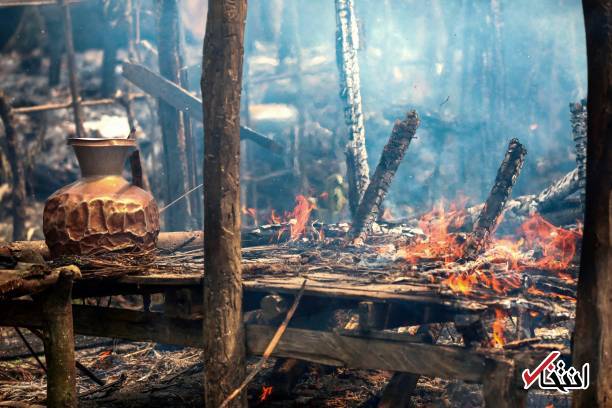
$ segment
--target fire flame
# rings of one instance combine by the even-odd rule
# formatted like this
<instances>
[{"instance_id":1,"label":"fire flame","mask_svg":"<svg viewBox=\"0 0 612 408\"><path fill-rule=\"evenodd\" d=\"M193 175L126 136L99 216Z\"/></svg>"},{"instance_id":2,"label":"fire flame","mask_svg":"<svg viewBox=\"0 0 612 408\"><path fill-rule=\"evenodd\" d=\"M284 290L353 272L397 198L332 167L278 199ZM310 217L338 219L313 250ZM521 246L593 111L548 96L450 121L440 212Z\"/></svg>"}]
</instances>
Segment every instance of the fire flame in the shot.
<instances>
[{"instance_id":1,"label":"fire flame","mask_svg":"<svg viewBox=\"0 0 612 408\"><path fill-rule=\"evenodd\" d=\"M506 316L505 312L499 309L495 309L495 319L492 325L493 333L493 337L491 341L493 347L503 347L506 341L505 340L504 334L505 320Z\"/></svg>"},{"instance_id":2,"label":"fire flame","mask_svg":"<svg viewBox=\"0 0 612 408\"><path fill-rule=\"evenodd\" d=\"M453 271L442 282L455 292L463 294L473 294L476 286L483 286L501 294L520 287L521 283L521 272L527 269L541 269L555 271L561 279L573 283L573 278L564 272L574 259L577 239L581 237L580 231L569 230L555 226L538 214L534 214L521 225L517 232L519 237L515 239L508 238L492 239L485 252L475 260L462 260L466 241L463 235L450 233L451 228L460 228L465 221L466 213L464 209L466 200L451 204L446 211L442 202L435 205L432 211L425 214L419 221L419 226L423 231L426 238L419 239L405 248L401 253L409 263L414 264L424 260L442 261L444 265ZM542 253L541 257L534 259L533 253ZM570 299L568 296L553 294L559 298ZM502 276L495 276L501 270Z\"/></svg>"},{"instance_id":3,"label":"fire flame","mask_svg":"<svg viewBox=\"0 0 612 408\"><path fill-rule=\"evenodd\" d=\"M289 220L290 228L290 234L291 240L297 240L304 232L312 211L316 207L306 197L302 195L298 195L296 198L296 205L294 209L291 214L291 219Z\"/></svg>"},{"instance_id":4,"label":"fire flame","mask_svg":"<svg viewBox=\"0 0 612 408\"><path fill-rule=\"evenodd\" d=\"M263 385L262 388L262 392L260 398L260 402L262 402L264 401L272 394L273 388L272 386L267 386Z\"/></svg>"},{"instance_id":5,"label":"fire flame","mask_svg":"<svg viewBox=\"0 0 612 408\"><path fill-rule=\"evenodd\" d=\"M272 224L286 224L278 233L276 238L279 239L286 230L289 230L290 239L294 241L300 238L304 233L312 211L317 207L308 198L303 195L298 195L295 200L296 204L293 210L289 212L285 212L282 217L276 214L275 210L272 208L268 221Z\"/></svg>"}]
</instances>

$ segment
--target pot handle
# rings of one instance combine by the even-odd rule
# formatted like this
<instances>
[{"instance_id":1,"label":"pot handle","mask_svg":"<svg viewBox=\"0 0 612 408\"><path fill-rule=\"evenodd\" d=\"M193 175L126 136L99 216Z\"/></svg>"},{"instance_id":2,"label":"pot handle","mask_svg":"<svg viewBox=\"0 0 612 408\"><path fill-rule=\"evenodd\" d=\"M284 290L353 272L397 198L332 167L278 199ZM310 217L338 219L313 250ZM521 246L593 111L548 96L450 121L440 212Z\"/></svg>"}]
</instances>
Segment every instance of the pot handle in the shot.
<instances>
[{"instance_id":1,"label":"pot handle","mask_svg":"<svg viewBox=\"0 0 612 408\"><path fill-rule=\"evenodd\" d=\"M140 188L144 189L142 165L140 156L140 152L137 147L130 156L130 165L132 176L132 184Z\"/></svg>"}]
</instances>

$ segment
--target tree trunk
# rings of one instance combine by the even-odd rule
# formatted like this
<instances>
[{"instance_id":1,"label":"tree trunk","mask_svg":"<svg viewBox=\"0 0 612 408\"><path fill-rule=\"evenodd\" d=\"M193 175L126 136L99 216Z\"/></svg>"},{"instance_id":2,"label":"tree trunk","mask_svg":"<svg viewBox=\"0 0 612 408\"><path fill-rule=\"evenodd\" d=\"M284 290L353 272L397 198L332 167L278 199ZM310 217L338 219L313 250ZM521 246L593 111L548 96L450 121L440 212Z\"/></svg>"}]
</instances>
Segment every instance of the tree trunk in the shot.
<instances>
[{"instance_id":1,"label":"tree trunk","mask_svg":"<svg viewBox=\"0 0 612 408\"><path fill-rule=\"evenodd\" d=\"M164 167L166 186L166 202L169 203L182 195L187 190L186 163L184 130L180 114L177 110L162 99L158 99L160 127L162 131ZM179 72L181 64L180 47L179 14L177 0L160 0L158 41L160 74L171 82L180 84ZM181 200L166 210L165 221L165 230L176 231L184 230L187 226L189 200Z\"/></svg>"},{"instance_id":2,"label":"tree trunk","mask_svg":"<svg viewBox=\"0 0 612 408\"><path fill-rule=\"evenodd\" d=\"M240 133L239 122L245 22L247 9L247 0L226 1L210 0L204 44L203 71L201 85L203 97L205 141L204 175L205 185L204 207L205 211L204 228L206 232L204 240L205 264L204 291L204 341L205 357L204 372L205 404L209 407L218 407L230 393L239 386L245 375L245 348L242 315L241 259L240 250L240 186L239 175L240 153ZM247 407L246 394L242 393L229 404L233 407Z\"/></svg>"},{"instance_id":3,"label":"tree trunk","mask_svg":"<svg viewBox=\"0 0 612 408\"><path fill-rule=\"evenodd\" d=\"M6 142L7 156L10 165L12 176L12 196L13 240L25 240L26 236L25 225L26 214L25 210L26 192L24 162L26 158L21 143L18 139L14 126L14 121L11 107L4 92L0 91L0 118L4 125L4 130Z\"/></svg>"},{"instance_id":4,"label":"tree trunk","mask_svg":"<svg viewBox=\"0 0 612 408\"><path fill-rule=\"evenodd\" d=\"M587 128L587 170L584 233L583 237L581 263L578 285L576 324L574 335L573 367L581 367L585 363L590 363L590 385L587 389L574 392L573 407L604 407L612 404L612 318L612 250L610 241L612 197L610 187L612 176L612 147L610 141L612 130L612 6L608 0L583 0L587 46L588 73Z\"/></svg>"}]
</instances>

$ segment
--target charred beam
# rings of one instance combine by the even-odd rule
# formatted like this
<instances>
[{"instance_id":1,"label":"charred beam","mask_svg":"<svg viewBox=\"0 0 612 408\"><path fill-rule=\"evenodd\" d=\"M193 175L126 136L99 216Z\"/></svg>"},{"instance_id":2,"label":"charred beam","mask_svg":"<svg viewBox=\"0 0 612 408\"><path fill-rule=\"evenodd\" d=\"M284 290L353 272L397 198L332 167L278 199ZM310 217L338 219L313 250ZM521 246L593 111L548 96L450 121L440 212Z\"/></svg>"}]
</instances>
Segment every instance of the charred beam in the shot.
<instances>
[{"instance_id":1,"label":"charred beam","mask_svg":"<svg viewBox=\"0 0 612 408\"><path fill-rule=\"evenodd\" d=\"M486 374L484 369L489 364L495 367L501 358L482 350L467 350L461 347L428 344L419 336L382 332L363 334L338 330L334 332L288 328L271 356L293 358L334 366L416 373L435 377L459 379L469 381L482 382ZM149 341L203 348L201 320L170 318L160 313L81 305L73 305L75 332L82 335L115 337L136 341ZM42 327L40 306L30 301L13 301L0 304L4 313L0 315L0 326ZM261 355L276 331L275 327L248 324L246 328L247 351L252 355Z\"/></svg>"},{"instance_id":2,"label":"charred beam","mask_svg":"<svg viewBox=\"0 0 612 408\"><path fill-rule=\"evenodd\" d=\"M483 250L490 236L494 233L504 209L506 202L510 196L513 187L520 173L527 152L523 145L516 139L512 139L509 144L508 149L498 171L494 185L475 224L471 235L466 242L465 251L465 256L471 257L476 255Z\"/></svg>"},{"instance_id":3,"label":"charred beam","mask_svg":"<svg viewBox=\"0 0 612 408\"><path fill-rule=\"evenodd\" d=\"M360 203L353 221L352 232L352 236L356 238L367 232L377 217L384 199L386 195L397 170L411 141L414 137L420 122L417 114L414 110L407 113L405 119L401 121L396 121L389 139L383 150L381 157L373 176L366 190Z\"/></svg>"},{"instance_id":4,"label":"charred beam","mask_svg":"<svg viewBox=\"0 0 612 408\"><path fill-rule=\"evenodd\" d=\"M206 182L204 198L204 251L205 255L204 300L204 348L208 351L205 355L204 372L205 406L219 407L232 392L240 387L246 372L246 355L242 317L242 291L240 221L240 104L244 46L244 35L247 6L247 0L232 1L212 0L208 5L206 32L204 42L203 69L201 83L203 99L204 134L205 138L204 178ZM246 393L242 392L229 403L228 407L246 407Z\"/></svg>"},{"instance_id":5,"label":"charred beam","mask_svg":"<svg viewBox=\"0 0 612 408\"><path fill-rule=\"evenodd\" d=\"M365 131L360 88L360 73L357 52L359 48L359 38L353 0L335 0L336 12L336 51L337 63L340 76L340 97L344 105L345 122L349 129L348 141L346 153L347 161L347 180L349 188L349 205L352 217L355 219L360 202L369 183L369 170L365 140Z\"/></svg>"}]
</instances>

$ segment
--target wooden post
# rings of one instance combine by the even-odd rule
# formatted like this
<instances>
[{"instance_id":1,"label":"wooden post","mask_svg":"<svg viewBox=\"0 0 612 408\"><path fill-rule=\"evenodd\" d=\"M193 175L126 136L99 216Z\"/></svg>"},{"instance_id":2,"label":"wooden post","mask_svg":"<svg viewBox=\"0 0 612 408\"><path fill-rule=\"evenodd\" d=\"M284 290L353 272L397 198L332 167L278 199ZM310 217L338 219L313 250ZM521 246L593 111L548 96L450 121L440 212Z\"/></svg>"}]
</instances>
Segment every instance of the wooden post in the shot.
<instances>
[{"instance_id":1,"label":"wooden post","mask_svg":"<svg viewBox=\"0 0 612 408\"><path fill-rule=\"evenodd\" d=\"M204 42L203 71L201 83L203 97L205 145L204 172L205 187L204 202L205 215L204 222L205 235L204 240L205 265L204 288L204 321L203 325L205 354L204 371L205 405L209 407L217 407L240 385L245 376L245 344L242 317L242 304L240 224L241 220L239 168L240 164L240 131L239 122L245 22L247 9L247 0L226 1L212 0L208 4L208 15ZM230 407L246 407L247 403L244 391L230 403Z\"/></svg>"},{"instance_id":2,"label":"wooden post","mask_svg":"<svg viewBox=\"0 0 612 408\"><path fill-rule=\"evenodd\" d=\"M516 139L512 139L509 144L507 151L500 166L493 186L478 218L475 223L472 233L466 242L464 252L466 257L472 257L478 255L484 248L491 235L495 232L501 216L503 212L507 201L511 195L512 189L519 175L524 162L527 151L521 143Z\"/></svg>"},{"instance_id":3,"label":"wooden post","mask_svg":"<svg viewBox=\"0 0 612 408\"><path fill-rule=\"evenodd\" d=\"M609 406L612 399L612 299L612 251L610 236L612 218L610 203L612 199L610 184L612 177L612 144L609 139L612 126L612 102L610 98L612 91L612 8L608 0L583 0L587 47L588 74L587 127L587 170L584 229L577 301L576 322L574 335L573 366L579 368L585 363L590 363L590 385L587 389L574 391L573 407L600 407Z\"/></svg>"},{"instance_id":4,"label":"wooden post","mask_svg":"<svg viewBox=\"0 0 612 408\"><path fill-rule=\"evenodd\" d=\"M509 360L504 363L497 361L493 364L487 364L485 371L486 373L483 379L483 396L485 408L520 408L526 406L527 392L517 382L518 376L515 372L515 365L513 361Z\"/></svg>"},{"instance_id":5,"label":"wooden post","mask_svg":"<svg viewBox=\"0 0 612 408\"><path fill-rule=\"evenodd\" d=\"M45 359L47 363L47 406L51 408L77 407L76 382L76 364L74 352L74 340L71 293L72 289L73 273L68 271L61 271L56 284L41 296L42 316L45 329L43 339L45 354Z\"/></svg>"},{"instance_id":6,"label":"wooden post","mask_svg":"<svg viewBox=\"0 0 612 408\"><path fill-rule=\"evenodd\" d=\"M13 227L13 240L25 240L26 236L25 227L25 223L26 215L25 210L26 192L24 162L25 156L22 145L18 139L16 131L14 127L14 119L12 109L7 96L0 90L0 118L4 125L4 130L6 141L7 153L12 175L12 205Z\"/></svg>"},{"instance_id":7,"label":"wooden post","mask_svg":"<svg viewBox=\"0 0 612 408\"><path fill-rule=\"evenodd\" d=\"M347 161L347 178L349 194L349 205L352 217L355 218L359 204L369 183L369 170L365 140L365 131L360 89L359 67L357 53L359 46L359 40L353 0L335 0L337 29L336 36L336 49L337 61L340 77L340 96L344 104L345 121L349 129L349 135L346 153Z\"/></svg>"},{"instance_id":8,"label":"wooden post","mask_svg":"<svg viewBox=\"0 0 612 408\"><path fill-rule=\"evenodd\" d=\"M384 200L392 181L410 143L413 138L420 123L417 113L414 110L407 113L405 118L401 121L397 120L394 126L390 137L382 152L381 157L374 174L364 193L353 220L351 235L355 238L361 237L368 233L372 224L376 219L382 206Z\"/></svg>"},{"instance_id":9,"label":"wooden post","mask_svg":"<svg viewBox=\"0 0 612 408\"><path fill-rule=\"evenodd\" d=\"M163 143L164 168L166 187L166 203L169 203L182 195L187 189L186 163L184 130L180 114L176 109L159 97L158 102L159 107L158 111ZM176 84L180 83L179 72L181 66L180 43L179 14L177 0L160 0L158 40L160 74L170 81ZM189 200L180 200L166 211L165 218L165 230L176 231L185 230L187 226Z\"/></svg>"}]
</instances>

